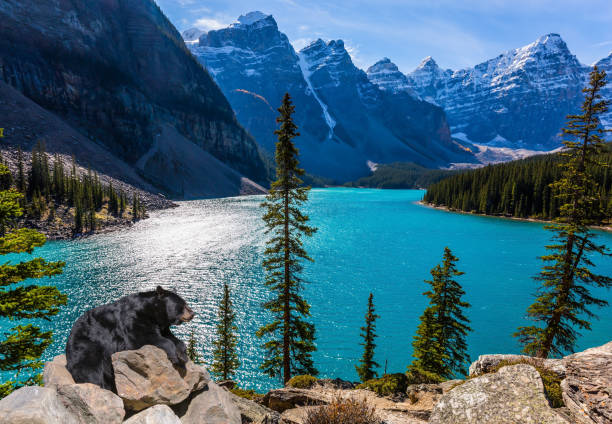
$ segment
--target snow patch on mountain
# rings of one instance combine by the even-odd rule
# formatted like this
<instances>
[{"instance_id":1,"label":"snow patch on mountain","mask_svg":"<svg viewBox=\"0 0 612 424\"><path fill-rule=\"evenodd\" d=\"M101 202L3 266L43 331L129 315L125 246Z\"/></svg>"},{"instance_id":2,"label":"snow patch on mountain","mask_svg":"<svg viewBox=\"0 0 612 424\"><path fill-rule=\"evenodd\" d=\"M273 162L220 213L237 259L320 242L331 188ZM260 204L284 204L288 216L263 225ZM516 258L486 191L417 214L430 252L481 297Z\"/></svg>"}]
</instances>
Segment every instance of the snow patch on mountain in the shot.
<instances>
[{"instance_id":1,"label":"snow patch on mountain","mask_svg":"<svg viewBox=\"0 0 612 424\"><path fill-rule=\"evenodd\" d=\"M333 138L333 133L336 122L330 114L328 110L328 106L322 101L313 87L310 77L312 73L311 70L311 66L303 53L300 52L298 55L300 68L306 82L309 92L308 94L312 94L321 107L323 114L323 116L329 128L328 140Z\"/></svg>"},{"instance_id":2,"label":"snow patch on mountain","mask_svg":"<svg viewBox=\"0 0 612 424\"><path fill-rule=\"evenodd\" d=\"M253 11L244 15L238 16L240 17L236 20L240 23L246 25L251 25L268 17L272 15L269 15L262 13L264 12L258 11Z\"/></svg>"}]
</instances>

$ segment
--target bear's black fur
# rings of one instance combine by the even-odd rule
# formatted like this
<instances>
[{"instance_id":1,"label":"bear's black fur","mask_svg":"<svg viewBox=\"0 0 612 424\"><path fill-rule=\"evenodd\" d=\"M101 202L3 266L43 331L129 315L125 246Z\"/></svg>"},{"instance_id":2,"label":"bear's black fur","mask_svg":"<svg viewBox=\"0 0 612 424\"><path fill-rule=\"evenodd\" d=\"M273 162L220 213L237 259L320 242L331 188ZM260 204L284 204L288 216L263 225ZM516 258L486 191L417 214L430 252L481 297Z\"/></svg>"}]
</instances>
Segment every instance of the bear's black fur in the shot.
<instances>
[{"instance_id":1,"label":"bear's black fur","mask_svg":"<svg viewBox=\"0 0 612 424\"><path fill-rule=\"evenodd\" d=\"M97 307L84 313L74 324L66 345L67 367L76 383L92 383L116 393L116 389L111 358L112 354L121 351L138 349L145 345L153 345L164 350L173 365L183 370L188 359L185 344L172 334L169 327L191 320L194 314L181 297L158 286L155 291L136 293L122 298L115 302Z\"/></svg>"}]
</instances>

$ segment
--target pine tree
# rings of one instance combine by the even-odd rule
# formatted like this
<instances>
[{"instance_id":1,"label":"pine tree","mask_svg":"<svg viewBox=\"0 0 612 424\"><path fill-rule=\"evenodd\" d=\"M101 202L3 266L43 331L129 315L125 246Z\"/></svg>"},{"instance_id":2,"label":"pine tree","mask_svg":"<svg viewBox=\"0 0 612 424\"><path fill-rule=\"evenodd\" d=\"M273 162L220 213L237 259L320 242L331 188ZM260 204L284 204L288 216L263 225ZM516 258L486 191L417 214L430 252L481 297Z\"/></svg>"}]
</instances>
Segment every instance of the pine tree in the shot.
<instances>
[{"instance_id":1,"label":"pine tree","mask_svg":"<svg viewBox=\"0 0 612 424\"><path fill-rule=\"evenodd\" d=\"M187 350L187 355L190 360L196 364L201 364L202 362L201 358L198 352L195 337L193 329L190 334L190 337L188 341Z\"/></svg>"},{"instance_id":2,"label":"pine tree","mask_svg":"<svg viewBox=\"0 0 612 424\"><path fill-rule=\"evenodd\" d=\"M224 283L224 292L222 300L219 307L217 330L217 339L214 343L215 348L213 353L214 361L210 370L224 380L230 379L240 365L236 351L237 339L235 332L237 328L235 324L235 316L231 299L229 286Z\"/></svg>"},{"instance_id":3,"label":"pine tree","mask_svg":"<svg viewBox=\"0 0 612 424\"><path fill-rule=\"evenodd\" d=\"M274 132L278 138L275 155L276 169L276 177L262 206L266 209L263 219L271 237L267 242L263 264L266 271L265 285L276 295L273 299L265 303L264 307L272 313L273 321L258 330L257 337L269 339L263 346L268 354L260 367L271 377L280 376L285 384L293 375L302 374L317 375L312 359L312 352L316 350L314 325L303 319L310 316L310 306L300 295L304 282L299 275L303 268L302 260L312 261L303 247L302 236L311 236L317 229L307 225L309 218L300 211L300 206L307 202L309 187L305 187L300 177L305 173L299 168L298 151L291 140L299 134L292 118L295 109L287 92L279 109L280 115L277 120L281 127Z\"/></svg>"},{"instance_id":4,"label":"pine tree","mask_svg":"<svg viewBox=\"0 0 612 424\"><path fill-rule=\"evenodd\" d=\"M371 292L368 299L368 306L365 318L366 326L361 328L362 333L360 334L363 339L363 343L360 344L364 347L364 352L362 357L360 360L360 365L355 367L358 374L362 382L365 382L378 376L378 373L373 369L380 367L380 365L374 361L374 352L376 345L373 340L377 337L375 331L376 327L375 320L380 317L375 314L375 310L373 302L373 295Z\"/></svg>"},{"instance_id":5,"label":"pine tree","mask_svg":"<svg viewBox=\"0 0 612 424\"><path fill-rule=\"evenodd\" d=\"M16 263L6 262L0 266L0 319L18 320L27 319L49 319L59 312L59 306L66 304L66 296L60 293L56 287L47 285L38 286L30 282L26 285L20 284L27 279L34 279L61 274L64 262L48 262L41 258L36 258ZM0 385L0 399L22 385L41 384L41 377L35 373L42 367L41 355L52 342L52 332L44 332L32 324L19 324L4 333L5 338L0 341L0 372L17 372L13 380ZM15 229L15 219L23 214L20 204L23 195L16 190L0 190L0 254L32 253L34 248L41 246L46 242L45 236L32 229ZM9 173L8 167L0 164L0 174Z\"/></svg>"},{"instance_id":6,"label":"pine tree","mask_svg":"<svg viewBox=\"0 0 612 424\"><path fill-rule=\"evenodd\" d=\"M25 194L27 189L26 184L26 175L24 167L23 154L21 147L19 147L17 157L18 163L17 186L18 191Z\"/></svg>"},{"instance_id":7,"label":"pine tree","mask_svg":"<svg viewBox=\"0 0 612 424\"><path fill-rule=\"evenodd\" d=\"M607 111L609 102L601 99L600 89L605 86L606 73L595 68L591 73L589 86L584 89L585 99L579 115L569 115L567 127L562 132L573 140L564 140L565 149L562 153L565 160L561 163L562 177L551 185L556 199L560 202L559 216L553 224L545 226L553 233L551 245L545 246L550 253L541 257L544 264L540 273L534 278L541 283L535 301L527 310L527 316L539 325L520 327L515 335L523 345L525 353L545 358L551 355L562 355L567 352L573 352L579 330L591 330L589 319L596 318L589 306L605 306L609 302L592 296L588 287L612 287L612 277L594 274L592 254L612 255L605 245L598 245L593 240L596 235L588 226L598 224L606 217L599 198L599 181L593 174L595 168L606 168L610 165L601 160L601 154L604 149L603 130L600 125L599 115Z\"/></svg>"},{"instance_id":8,"label":"pine tree","mask_svg":"<svg viewBox=\"0 0 612 424\"><path fill-rule=\"evenodd\" d=\"M460 284L453 278L465 274L457 269L455 263L459 259L454 256L449 248L445 246L442 265L437 265L431 270L432 280L425 281L432 286L430 290L424 293L431 301L421 317L421 322L417 330L413 343L415 361L410 365L409 369L417 373L424 371L443 378L451 378L457 373L466 374L466 367L469 363L466 339L467 333L471 331L468 320L463 311L471 305L461 299L465 294Z\"/></svg>"}]
</instances>

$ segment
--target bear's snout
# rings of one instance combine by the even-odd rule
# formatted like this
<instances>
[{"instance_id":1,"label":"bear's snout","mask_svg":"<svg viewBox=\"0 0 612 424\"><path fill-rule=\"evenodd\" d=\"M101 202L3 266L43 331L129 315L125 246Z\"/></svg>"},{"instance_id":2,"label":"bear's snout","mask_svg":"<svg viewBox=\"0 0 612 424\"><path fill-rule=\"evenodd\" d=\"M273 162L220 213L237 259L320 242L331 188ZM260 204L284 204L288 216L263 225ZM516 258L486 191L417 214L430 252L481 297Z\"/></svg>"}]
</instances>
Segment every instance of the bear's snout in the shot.
<instances>
[{"instance_id":1,"label":"bear's snout","mask_svg":"<svg viewBox=\"0 0 612 424\"><path fill-rule=\"evenodd\" d=\"M181 321L183 322L187 322L192 320L195 314L192 309L187 306L185 306L183 313L180 318Z\"/></svg>"}]
</instances>

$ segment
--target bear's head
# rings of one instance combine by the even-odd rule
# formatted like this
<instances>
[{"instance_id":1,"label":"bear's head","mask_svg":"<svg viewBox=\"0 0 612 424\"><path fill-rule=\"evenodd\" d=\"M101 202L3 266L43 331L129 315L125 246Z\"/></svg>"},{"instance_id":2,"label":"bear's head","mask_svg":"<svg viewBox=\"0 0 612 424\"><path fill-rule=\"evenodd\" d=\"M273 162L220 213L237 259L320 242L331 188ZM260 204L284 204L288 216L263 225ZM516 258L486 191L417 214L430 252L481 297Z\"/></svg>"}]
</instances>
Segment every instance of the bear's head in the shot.
<instances>
[{"instance_id":1,"label":"bear's head","mask_svg":"<svg viewBox=\"0 0 612 424\"><path fill-rule=\"evenodd\" d=\"M158 321L163 325L176 325L192 320L195 314L193 311L181 297L175 293L164 289L160 286L158 286L155 292L158 308Z\"/></svg>"}]
</instances>

